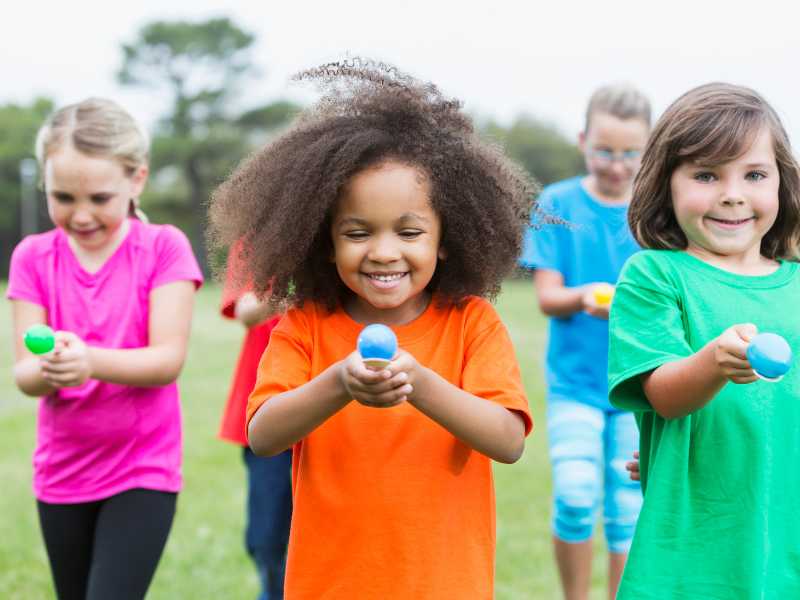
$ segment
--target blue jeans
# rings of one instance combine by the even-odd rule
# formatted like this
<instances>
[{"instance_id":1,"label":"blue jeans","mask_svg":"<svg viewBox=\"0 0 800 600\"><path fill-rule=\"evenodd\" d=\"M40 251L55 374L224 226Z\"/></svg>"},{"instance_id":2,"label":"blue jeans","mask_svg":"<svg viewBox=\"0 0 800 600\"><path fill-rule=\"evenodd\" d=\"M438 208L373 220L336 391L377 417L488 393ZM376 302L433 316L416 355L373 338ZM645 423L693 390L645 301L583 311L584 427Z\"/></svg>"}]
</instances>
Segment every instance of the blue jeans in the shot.
<instances>
[{"instance_id":1,"label":"blue jeans","mask_svg":"<svg viewBox=\"0 0 800 600\"><path fill-rule=\"evenodd\" d=\"M244 448L243 455L248 477L247 516L245 539L246 547L256 566L262 587L258 600L282 600L288 539L292 509L291 484L291 449L273 457L258 457L248 448Z\"/></svg>"},{"instance_id":2,"label":"blue jeans","mask_svg":"<svg viewBox=\"0 0 800 600\"><path fill-rule=\"evenodd\" d=\"M628 553L642 502L640 483L630 480L624 464L631 459L639 441L638 430L633 415L627 412L607 411L579 402L558 400L547 403L547 420L550 455L553 471L553 485L554 507L553 530L557 538L570 543L582 542L591 538L601 499L603 500L605 534L610 553Z\"/></svg>"}]
</instances>

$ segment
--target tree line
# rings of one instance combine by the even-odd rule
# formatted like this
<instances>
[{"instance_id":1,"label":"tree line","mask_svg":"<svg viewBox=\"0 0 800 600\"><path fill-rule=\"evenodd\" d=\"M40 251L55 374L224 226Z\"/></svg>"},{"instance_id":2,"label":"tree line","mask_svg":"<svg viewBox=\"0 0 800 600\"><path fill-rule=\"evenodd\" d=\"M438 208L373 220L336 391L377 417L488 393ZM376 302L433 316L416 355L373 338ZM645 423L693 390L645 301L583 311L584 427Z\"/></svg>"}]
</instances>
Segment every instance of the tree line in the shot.
<instances>
[{"instance_id":1,"label":"tree line","mask_svg":"<svg viewBox=\"0 0 800 600\"><path fill-rule=\"evenodd\" d=\"M227 18L216 18L201 22L157 21L144 25L130 42L121 44L122 60L115 79L122 85L145 90L168 99L168 107L151 133L151 177L141 202L151 221L174 223L187 233L207 273L209 268L204 236L206 205L211 193L241 159L286 127L302 107L283 99L241 110L237 101L245 84L258 76L251 53L256 37ZM21 237L21 171L24 160L32 158L35 134L43 121L56 106L52 98L37 98L26 104L0 104L0 277L6 277L11 252ZM529 115L520 115L507 127L493 120L481 122L480 131L498 142L543 185L582 172L583 164L578 148L553 125ZM41 189L32 196L37 202L39 232L51 228Z\"/></svg>"}]
</instances>

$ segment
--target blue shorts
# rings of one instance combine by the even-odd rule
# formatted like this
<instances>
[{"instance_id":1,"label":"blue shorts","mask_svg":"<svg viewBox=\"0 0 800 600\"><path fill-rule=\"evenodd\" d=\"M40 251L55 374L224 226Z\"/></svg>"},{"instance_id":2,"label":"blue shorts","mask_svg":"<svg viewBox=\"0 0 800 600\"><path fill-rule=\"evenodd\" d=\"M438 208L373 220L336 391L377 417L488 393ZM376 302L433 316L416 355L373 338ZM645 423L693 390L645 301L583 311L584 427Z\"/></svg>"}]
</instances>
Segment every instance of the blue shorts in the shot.
<instances>
[{"instance_id":1,"label":"blue shorts","mask_svg":"<svg viewBox=\"0 0 800 600\"><path fill-rule=\"evenodd\" d=\"M549 449L553 472L553 530L556 537L571 544L591 539L601 499L603 500L604 528L609 551L615 553L628 553L642 502L640 483L631 480L625 466L638 448L638 430L633 415L627 412L607 411L579 402L558 400L548 402L547 417Z\"/></svg>"}]
</instances>

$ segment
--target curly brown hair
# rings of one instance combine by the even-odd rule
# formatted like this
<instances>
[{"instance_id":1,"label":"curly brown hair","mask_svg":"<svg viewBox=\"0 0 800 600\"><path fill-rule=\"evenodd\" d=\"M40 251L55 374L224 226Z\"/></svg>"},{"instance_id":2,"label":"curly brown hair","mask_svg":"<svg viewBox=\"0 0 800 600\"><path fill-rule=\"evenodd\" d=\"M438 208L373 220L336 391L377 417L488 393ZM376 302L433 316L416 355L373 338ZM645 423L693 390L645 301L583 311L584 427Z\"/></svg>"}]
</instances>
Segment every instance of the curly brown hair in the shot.
<instances>
[{"instance_id":1,"label":"curly brown hair","mask_svg":"<svg viewBox=\"0 0 800 600\"><path fill-rule=\"evenodd\" d=\"M298 73L294 80L317 82L326 92L316 104L302 113L288 131L243 162L214 193L210 205L210 241L218 247L236 246L233 263L240 266L234 280L251 284L259 296L268 293L273 306L300 305L307 300L320 302L331 311L351 293L341 281L332 260L330 225L341 191L352 175L391 159L419 169L428 178L431 205L442 221L442 245L448 260L439 261L428 288L440 301L459 303L470 295L493 297L498 293L503 277L513 269L521 248L523 233L536 206L537 184L496 146L480 140L459 101L445 97L433 84L421 82L387 64L361 59L330 63Z\"/></svg>"},{"instance_id":2,"label":"curly brown hair","mask_svg":"<svg viewBox=\"0 0 800 600\"><path fill-rule=\"evenodd\" d=\"M722 83L710 83L690 90L671 104L656 124L643 154L641 168L636 177L628 217L632 233L642 247L657 249L686 249L688 242L675 217L670 186L672 174L684 162L696 162L711 166L731 161L746 152L756 135L766 126L770 131L780 178L779 191L779 208L776 221L761 241L761 253L767 258L797 260L800 243L800 167L794 158L787 134L775 110L755 91L746 87Z\"/></svg>"}]
</instances>

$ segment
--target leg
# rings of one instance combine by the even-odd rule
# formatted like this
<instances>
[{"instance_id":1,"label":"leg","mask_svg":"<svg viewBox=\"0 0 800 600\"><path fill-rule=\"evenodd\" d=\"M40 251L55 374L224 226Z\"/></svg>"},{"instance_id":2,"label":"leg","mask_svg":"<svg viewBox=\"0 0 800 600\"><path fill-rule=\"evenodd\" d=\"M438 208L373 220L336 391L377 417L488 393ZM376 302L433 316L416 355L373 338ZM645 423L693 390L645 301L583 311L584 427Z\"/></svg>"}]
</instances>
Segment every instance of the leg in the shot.
<instances>
[{"instance_id":1,"label":"leg","mask_svg":"<svg viewBox=\"0 0 800 600\"><path fill-rule=\"evenodd\" d=\"M565 600L584 600L588 597L591 574L592 550L592 535L596 510L599 504L601 481L604 417L602 411L582 403L562 401L549 403L547 413L549 446L553 472L554 516L553 523L555 556L558 566Z\"/></svg>"},{"instance_id":2,"label":"leg","mask_svg":"<svg viewBox=\"0 0 800 600\"><path fill-rule=\"evenodd\" d=\"M85 600L91 564L95 524L100 502L95 502L76 504L52 504L38 501L37 505L40 524L50 565L57 597L61 600Z\"/></svg>"},{"instance_id":3,"label":"leg","mask_svg":"<svg viewBox=\"0 0 800 600\"><path fill-rule=\"evenodd\" d=\"M177 494L143 489L132 489L108 498L103 503L98 517L95 538L95 551L86 600L143 600L161 556L174 518Z\"/></svg>"},{"instance_id":4,"label":"leg","mask_svg":"<svg viewBox=\"0 0 800 600\"><path fill-rule=\"evenodd\" d=\"M247 522L245 535L246 547L257 568L262 586L260 600L281 600L283 596L283 588L287 548L292 509L291 482L291 449L273 457L258 457L248 448L244 448L244 458L248 474Z\"/></svg>"},{"instance_id":5,"label":"leg","mask_svg":"<svg viewBox=\"0 0 800 600\"><path fill-rule=\"evenodd\" d=\"M633 414L613 411L607 415L607 425L605 435L606 463L605 468L605 496L604 500L605 532L609 550L608 595L611 600L615 598L633 536L643 498L639 482L630 480L629 474L625 469L625 463L632 458L634 450L638 449L639 435Z\"/></svg>"}]
</instances>

